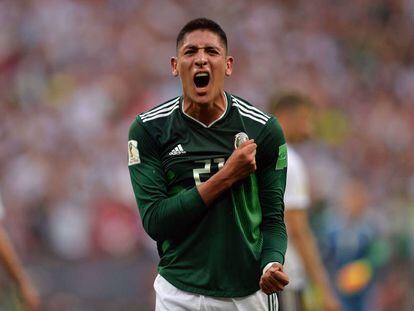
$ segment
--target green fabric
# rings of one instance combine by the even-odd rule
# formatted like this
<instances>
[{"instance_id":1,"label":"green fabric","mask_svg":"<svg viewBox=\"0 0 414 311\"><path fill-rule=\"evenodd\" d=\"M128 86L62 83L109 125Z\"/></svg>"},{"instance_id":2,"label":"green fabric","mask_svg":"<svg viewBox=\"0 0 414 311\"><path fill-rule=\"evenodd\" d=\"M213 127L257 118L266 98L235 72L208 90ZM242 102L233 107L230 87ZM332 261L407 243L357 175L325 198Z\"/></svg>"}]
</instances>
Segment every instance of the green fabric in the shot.
<instances>
[{"instance_id":1,"label":"green fabric","mask_svg":"<svg viewBox=\"0 0 414 311\"><path fill-rule=\"evenodd\" d=\"M130 176L145 231L157 242L160 259L158 272L172 284L182 290L216 297L239 297L251 294L258 290L261 270L266 263L273 261L284 262L286 247L286 231L283 218L283 198L286 176L286 168L275 170L280 148L285 143L282 131L276 119L266 115L238 97L227 94L228 106L224 116L208 128L182 113L182 98L174 99L138 116L131 125L129 135L130 146L137 146L138 150L128 152L140 161L130 161ZM243 131L258 144L256 159L258 168L256 172L234 186L209 207L204 204L195 185L206 180L219 170L234 150L234 136Z\"/></svg>"},{"instance_id":2,"label":"green fabric","mask_svg":"<svg viewBox=\"0 0 414 311\"><path fill-rule=\"evenodd\" d=\"M278 156L278 160L276 164L276 169L279 170L284 169L286 166L287 168L287 146L288 145L284 144L280 146L279 147Z\"/></svg>"}]
</instances>

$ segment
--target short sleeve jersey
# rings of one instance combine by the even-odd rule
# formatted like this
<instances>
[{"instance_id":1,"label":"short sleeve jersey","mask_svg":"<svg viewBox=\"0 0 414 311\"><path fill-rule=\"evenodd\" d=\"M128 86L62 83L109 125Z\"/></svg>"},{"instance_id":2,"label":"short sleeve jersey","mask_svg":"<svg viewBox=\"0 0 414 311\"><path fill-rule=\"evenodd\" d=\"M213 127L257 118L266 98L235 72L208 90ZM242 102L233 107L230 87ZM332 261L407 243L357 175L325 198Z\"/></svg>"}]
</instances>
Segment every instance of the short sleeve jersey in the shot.
<instances>
[{"instance_id":1,"label":"short sleeve jersey","mask_svg":"<svg viewBox=\"0 0 414 311\"><path fill-rule=\"evenodd\" d=\"M240 297L249 295L258 290L261 270L268 263L274 261L283 262L286 248L286 232L283 216L284 209L283 198L285 188L287 160L285 140L279 124L275 118L264 113L239 97L225 93L227 106L224 114L208 127L183 112L182 96L175 98L137 116L130 128L128 146L128 163L133 187L144 229L156 241L160 258L158 270L161 275L176 287L182 290L205 295L221 297ZM256 156L257 171L244 180L237 183L210 206L206 207L196 187L222 168L234 150L235 136L243 132L258 144Z\"/></svg>"},{"instance_id":2,"label":"short sleeve jersey","mask_svg":"<svg viewBox=\"0 0 414 311\"><path fill-rule=\"evenodd\" d=\"M308 208L310 201L310 194L308 177L305 165L301 157L291 145L288 145L288 158L289 168L287 172L287 177L284 201L286 210L304 210ZM284 267L285 271L289 276L290 281L287 287L288 289L301 290L306 286L307 279L306 278L306 273L301 259L297 251L292 243L288 243L286 254L286 262Z\"/></svg>"},{"instance_id":3,"label":"short sleeve jersey","mask_svg":"<svg viewBox=\"0 0 414 311\"><path fill-rule=\"evenodd\" d=\"M5 211L2 200L1 193L0 195L0 222L4 217Z\"/></svg>"},{"instance_id":4,"label":"short sleeve jersey","mask_svg":"<svg viewBox=\"0 0 414 311\"><path fill-rule=\"evenodd\" d=\"M309 188L308 177L305 166L302 159L292 146L288 145L288 158L289 168L287 172L286 188L285 193L284 200L286 209L306 209L310 203Z\"/></svg>"}]
</instances>

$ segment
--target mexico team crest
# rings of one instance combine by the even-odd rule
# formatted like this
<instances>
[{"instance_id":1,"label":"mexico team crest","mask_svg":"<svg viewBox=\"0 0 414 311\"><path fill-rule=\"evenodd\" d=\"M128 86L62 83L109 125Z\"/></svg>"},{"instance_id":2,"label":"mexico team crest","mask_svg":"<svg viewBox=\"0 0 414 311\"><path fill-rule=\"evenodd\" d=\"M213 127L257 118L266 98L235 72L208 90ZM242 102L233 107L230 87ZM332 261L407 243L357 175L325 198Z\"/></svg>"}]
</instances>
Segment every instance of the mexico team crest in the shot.
<instances>
[{"instance_id":1,"label":"mexico team crest","mask_svg":"<svg viewBox=\"0 0 414 311\"><path fill-rule=\"evenodd\" d=\"M242 144L249 139L247 134L243 132L239 132L239 133L235 135L234 146L235 150L236 149Z\"/></svg>"},{"instance_id":2,"label":"mexico team crest","mask_svg":"<svg viewBox=\"0 0 414 311\"><path fill-rule=\"evenodd\" d=\"M135 140L129 140L128 143L128 166L134 165L135 164L139 164L140 162L139 152L137 146L137 141Z\"/></svg>"}]
</instances>

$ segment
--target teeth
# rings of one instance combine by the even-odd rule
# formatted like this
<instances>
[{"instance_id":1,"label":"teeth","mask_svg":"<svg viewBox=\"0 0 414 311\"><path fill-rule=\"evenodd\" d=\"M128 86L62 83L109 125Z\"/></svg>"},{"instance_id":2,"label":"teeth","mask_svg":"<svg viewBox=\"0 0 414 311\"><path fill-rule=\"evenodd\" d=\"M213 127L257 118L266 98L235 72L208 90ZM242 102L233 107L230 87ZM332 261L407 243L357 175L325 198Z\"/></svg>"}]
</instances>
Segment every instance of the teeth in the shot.
<instances>
[{"instance_id":1,"label":"teeth","mask_svg":"<svg viewBox=\"0 0 414 311\"><path fill-rule=\"evenodd\" d=\"M208 76L208 73L198 73L194 76L199 77L204 77Z\"/></svg>"}]
</instances>

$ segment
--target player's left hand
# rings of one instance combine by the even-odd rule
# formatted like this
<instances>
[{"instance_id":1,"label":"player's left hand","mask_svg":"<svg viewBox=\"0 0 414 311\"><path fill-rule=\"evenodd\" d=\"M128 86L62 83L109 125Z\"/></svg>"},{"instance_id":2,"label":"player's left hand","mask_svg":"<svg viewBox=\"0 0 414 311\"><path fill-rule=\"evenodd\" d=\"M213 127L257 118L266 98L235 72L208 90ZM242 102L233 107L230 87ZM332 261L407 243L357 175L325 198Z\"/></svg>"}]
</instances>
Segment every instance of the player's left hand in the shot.
<instances>
[{"instance_id":1,"label":"player's left hand","mask_svg":"<svg viewBox=\"0 0 414 311\"><path fill-rule=\"evenodd\" d=\"M282 291L289 282L289 278L287 274L283 270L283 266L279 263L274 263L261 277L259 285L263 292L269 295L274 293L277 291Z\"/></svg>"}]
</instances>

